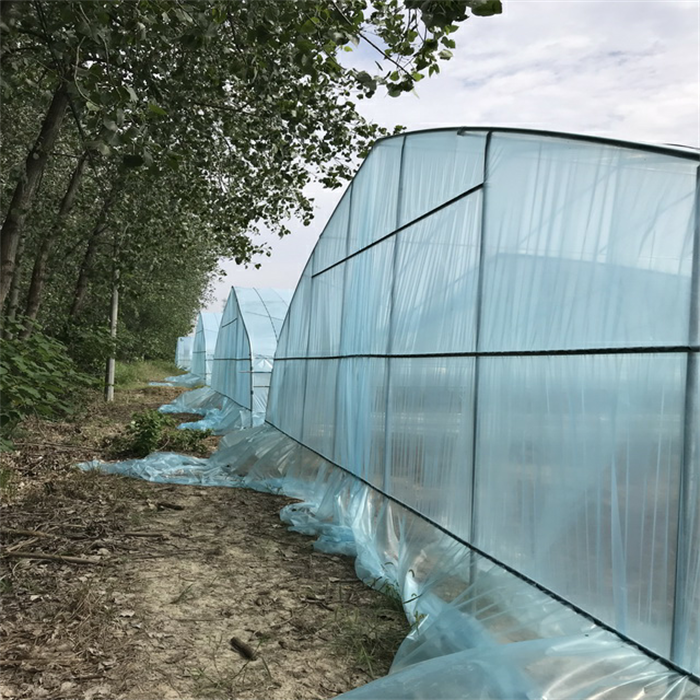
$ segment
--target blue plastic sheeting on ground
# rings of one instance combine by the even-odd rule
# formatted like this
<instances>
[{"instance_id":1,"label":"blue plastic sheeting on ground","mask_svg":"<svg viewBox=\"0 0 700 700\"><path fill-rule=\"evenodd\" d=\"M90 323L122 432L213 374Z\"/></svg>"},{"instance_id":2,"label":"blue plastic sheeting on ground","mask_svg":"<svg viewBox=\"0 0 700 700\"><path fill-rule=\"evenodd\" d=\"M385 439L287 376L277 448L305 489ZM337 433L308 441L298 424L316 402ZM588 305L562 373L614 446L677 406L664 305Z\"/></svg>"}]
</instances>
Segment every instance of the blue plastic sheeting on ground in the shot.
<instances>
[{"instance_id":1,"label":"blue plastic sheeting on ground","mask_svg":"<svg viewBox=\"0 0 700 700\"><path fill-rule=\"evenodd\" d=\"M244 487L291 496L302 501L284 508L280 516L296 530L318 538L315 545L321 551L355 555L355 568L360 579L381 590L392 589L401 599L413 629L400 648L389 675L343 696L356 699L445 698L466 700L528 698L644 698L648 700L700 700L700 687L688 677L669 669L493 561L488 560L421 517L403 507L268 425L225 435L216 453L206 460L164 453L116 464L88 463L80 466L167 483Z\"/></svg>"},{"instance_id":2,"label":"blue plastic sheeting on ground","mask_svg":"<svg viewBox=\"0 0 700 700\"><path fill-rule=\"evenodd\" d=\"M660 665L650 660L640 659L638 654L622 646L612 634L597 632L552 640L529 640L496 647L471 649L429 659L339 696L347 700L453 700L457 698L464 700L540 700L545 697L560 700L611 700L653 697L666 700L698 697L691 683L671 679ZM551 668L559 668L560 680L551 683ZM532 675L525 682L519 669L528 669Z\"/></svg>"},{"instance_id":3,"label":"blue plastic sheeting on ground","mask_svg":"<svg viewBox=\"0 0 700 700\"><path fill-rule=\"evenodd\" d=\"M204 384L203 379L197 375L194 375L190 373L166 377L163 382L149 382L149 385L154 386L177 386L187 388L193 388Z\"/></svg>"},{"instance_id":4,"label":"blue plastic sheeting on ground","mask_svg":"<svg viewBox=\"0 0 700 700\"><path fill-rule=\"evenodd\" d=\"M202 484L216 486L231 486L235 485L230 478L217 474L208 480L207 460L174 453L154 453L145 459L133 460L128 460L116 463L106 463L99 460L95 460L77 465L84 470L98 469L103 472L138 478L155 482L182 484Z\"/></svg>"},{"instance_id":5,"label":"blue plastic sheeting on ground","mask_svg":"<svg viewBox=\"0 0 700 700\"><path fill-rule=\"evenodd\" d=\"M235 402L224 396L221 396L221 408L214 407L207 410L202 419L197 421L181 423L178 427L180 429L209 430L216 435L223 435L235 430L239 430L251 427L252 416L250 411L242 407Z\"/></svg>"},{"instance_id":6,"label":"blue plastic sheeting on ground","mask_svg":"<svg viewBox=\"0 0 700 700\"><path fill-rule=\"evenodd\" d=\"M191 413L205 416L209 411L221 408L223 397L209 387L205 386L181 394L172 401L159 407L158 411L162 413Z\"/></svg>"},{"instance_id":7,"label":"blue plastic sheeting on ground","mask_svg":"<svg viewBox=\"0 0 700 700\"><path fill-rule=\"evenodd\" d=\"M195 390L183 393L170 403L162 406L157 410L163 413L195 413L203 416L200 420L181 423L178 429L209 430L216 435L223 435L233 431L251 427L251 412L209 387L202 387Z\"/></svg>"}]
</instances>

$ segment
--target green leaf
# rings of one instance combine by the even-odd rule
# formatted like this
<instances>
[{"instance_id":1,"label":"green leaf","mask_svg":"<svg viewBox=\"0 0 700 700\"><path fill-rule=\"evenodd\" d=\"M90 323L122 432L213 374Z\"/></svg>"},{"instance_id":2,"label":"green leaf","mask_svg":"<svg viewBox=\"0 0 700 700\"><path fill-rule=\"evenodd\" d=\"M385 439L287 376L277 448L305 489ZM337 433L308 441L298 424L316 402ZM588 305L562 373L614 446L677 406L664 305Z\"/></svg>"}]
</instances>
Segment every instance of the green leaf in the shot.
<instances>
[{"instance_id":1,"label":"green leaf","mask_svg":"<svg viewBox=\"0 0 700 700\"><path fill-rule=\"evenodd\" d=\"M95 140L89 141L86 145L90 148L105 156L109 155L111 151L110 147L102 140Z\"/></svg>"},{"instance_id":2,"label":"green leaf","mask_svg":"<svg viewBox=\"0 0 700 700\"><path fill-rule=\"evenodd\" d=\"M167 112L162 108L156 104L154 103L149 103L148 106L149 111L157 115L162 116L166 116Z\"/></svg>"},{"instance_id":3,"label":"green leaf","mask_svg":"<svg viewBox=\"0 0 700 700\"><path fill-rule=\"evenodd\" d=\"M472 6L472 13L476 16L486 17L502 13L502 5L501 0L484 0Z\"/></svg>"}]
</instances>

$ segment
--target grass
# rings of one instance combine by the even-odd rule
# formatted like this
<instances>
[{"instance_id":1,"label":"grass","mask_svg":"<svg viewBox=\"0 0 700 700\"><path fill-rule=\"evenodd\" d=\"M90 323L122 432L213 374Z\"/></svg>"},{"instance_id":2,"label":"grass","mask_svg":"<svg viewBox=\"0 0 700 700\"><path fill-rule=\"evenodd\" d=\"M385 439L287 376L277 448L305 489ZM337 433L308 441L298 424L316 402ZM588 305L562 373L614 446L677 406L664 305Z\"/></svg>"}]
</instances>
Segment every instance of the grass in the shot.
<instances>
[{"instance_id":1,"label":"grass","mask_svg":"<svg viewBox=\"0 0 700 700\"><path fill-rule=\"evenodd\" d=\"M377 678L387 673L397 649L410 630L410 626L406 619L400 595L397 589L387 583L374 589L382 594L372 602L361 616L357 609L350 612L337 608L333 626L334 630L334 645L342 652L354 658L355 664L372 678Z\"/></svg>"},{"instance_id":2,"label":"grass","mask_svg":"<svg viewBox=\"0 0 700 700\"><path fill-rule=\"evenodd\" d=\"M158 381L167 376L176 375L183 372L173 362L162 360L144 360L133 362L125 362L117 361L115 371L115 385L122 389L131 389L146 385L151 381Z\"/></svg>"},{"instance_id":3,"label":"grass","mask_svg":"<svg viewBox=\"0 0 700 700\"><path fill-rule=\"evenodd\" d=\"M196 692L198 697L216 700L237 697L236 693L243 691L249 686L244 685L247 674L250 669L251 675L258 677L265 673L269 681L273 681L272 675L264 658L260 656L253 660L248 658L239 669L239 662L232 656L222 633L211 638L211 663L206 666L199 666L187 669L187 671L195 683ZM263 641L261 637L255 650L256 654ZM250 664L258 660L262 662L250 668Z\"/></svg>"}]
</instances>

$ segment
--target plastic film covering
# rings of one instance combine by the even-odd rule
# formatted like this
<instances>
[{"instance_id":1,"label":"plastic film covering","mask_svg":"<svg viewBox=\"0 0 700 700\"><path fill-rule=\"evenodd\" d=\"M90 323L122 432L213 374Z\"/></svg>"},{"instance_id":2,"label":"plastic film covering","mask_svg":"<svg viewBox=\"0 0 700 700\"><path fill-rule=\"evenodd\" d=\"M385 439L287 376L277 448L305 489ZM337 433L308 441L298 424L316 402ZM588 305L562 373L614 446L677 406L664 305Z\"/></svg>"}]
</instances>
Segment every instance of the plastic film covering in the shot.
<instances>
[{"instance_id":1,"label":"plastic film covering","mask_svg":"<svg viewBox=\"0 0 700 700\"><path fill-rule=\"evenodd\" d=\"M223 313L212 364L211 388L226 398L224 409L229 415L237 411L241 428L261 424L264 420L274 356L280 332L292 295L291 290L263 289L232 287ZM221 422L223 417L213 416L218 431L224 431L231 426L230 421Z\"/></svg>"},{"instance_id":2,"label":"plastic film covering","mask_svg":"<svg viewBox=\"0 0 700 700\"><path fill-rule=\"evenodd\" d=\"M283 508L281 516L294 530L316 537L316 550L354 556L357 575L368 584L385 590L388 585L400 595L413 629L400 648L389 675L343 696L350 698L434 698L478 700L485 698L633 698L659 700L699 700L700 688L688 678L669 669L487 557L471 550L458 540L268 425L231 433L223 438L217 451L209 460L158 452L145 459L111 464L92 462L80 466L166 483L243 487L289 495L302 501Z\"/></svg>"},{"instance_id":3,"label":"plastic film covering","mask_svg":"<svg viewBox=\"0 0 700 700\"><path fill-rule=\"evenodd\" d=\"M478 630L469 664L483 674L482 692L431 688L423 697L530 697L549 673L548 688L570 688L558 697L586 697L640 688L668 662L696 677L700 672L700 481L698 389L698 157L687 151L548 134L493 130L421 132L383 140L373 149L332 216L304 272L281 333L271 384L267 420L329 461L384 493L396 509L399 504L462 542L460 551L478 550L462 590L482 591L475 576L484 561L509 575L532 601L525 611L514 608L516 595L503 595L496 614L481 618L460 607L464 624ZM596 626L601 634L552 647L555 632L545 631L527 647L509 645L501 661L486 659L509 615L543 630L553 603ZM586 670L579 686L566 686L569 666L587 666L607 668L594 693L588 681L600 671ZM394 531L395 546L431 558L435 556L407 531ZM511 655L519 670L507 687L498 684ZM401 691L384 689L375 697L421 697L409 691L414 678ZM440 591L426 613L431 621L449 600ZM649 659L627 664L633 643L643 646ZM672 698L684 684L668 687L663 679L653 693ZM431 659L437 684L450 662ZM620 663L604 664L618 644ZM350 517L335 495L337 513ZM449 654L466 654L459 642Z\"/></svg>"},{"instance_id":4,"label":"plastic film covering","mask_svg":"<svg viewBox=\"0 0 700 700\"><path fill-rule=\"evenodd\" d=\"M201 386L204 382L201 376L187 372L183 374L165 377L164 381L160 382L154 382L156 381L149 382L149 385L156 386L176 386L188 388L193 388Z\"/></svg>"},{"instance_id":5,"label":"plastic film covering","mask_svg":"<svg viewBox=\"0 0 700 700\"><path fill-rule=\"evenodd\" d=\"M214 410L222 409L223 397L209 387L205 386L204 386L185 392L176 397L172 402L159 407L158 411L162 413L183 413L198 414L204 416Z\"/></svg>"},{"instance_id":6,"label":"plastic film covering","mask_svg":"<svg viewBox=\"0 0 700 700\"><path fill-rule=\"evenodd\" d=\"M177 342L175 360L175 364L181 369L189 371L192 359L192 352L194 337L192 336L178 338Z\"/></svg>"},{"instance_id":7,"label":"plastic film covering","mask_svg":"<svg viewBox=\"0 0 700 700\"><path fill-rule=\"evenodd\" d=\"M213 359L215 351L218 332L222 317L222 313L206 312L199 312L192 348L192 357L190 369L191 373L201 378L205 384L210 385Z\"/></svg>"}]
</instances>

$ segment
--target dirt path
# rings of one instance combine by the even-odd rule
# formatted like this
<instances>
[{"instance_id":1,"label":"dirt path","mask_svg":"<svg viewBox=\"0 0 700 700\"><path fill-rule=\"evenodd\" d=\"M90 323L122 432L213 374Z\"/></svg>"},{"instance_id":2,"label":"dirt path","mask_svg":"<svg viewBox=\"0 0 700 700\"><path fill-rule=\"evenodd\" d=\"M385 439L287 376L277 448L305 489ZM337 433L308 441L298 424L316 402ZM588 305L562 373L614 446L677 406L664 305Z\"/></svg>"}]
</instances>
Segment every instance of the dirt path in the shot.
<instances>
[{"instance_id":1,"label":"dirt path","mask_svg":"<svg viewBox=\"0 0 700 700\"><path fill-rule=\"evenodd\" d=\"M3 605L0 644L1 698L127 698L131 700L210 698L328 698L385 674L398 645L408 630L397 600L364 587L355 577L351 560L314 552L311 539L288 531L277 515L289 498L236 489L159 485L69 468L73 462L102 454L106 435L115 435L137 409L159 405L176 391L162 390L129 393L114 407L97 406L83 424L31 425L19 451L1 456L3 557L0 561L0 599ZM23 552L86 559L84 564L18 557Z\"/></svg>"}]
</instances>

